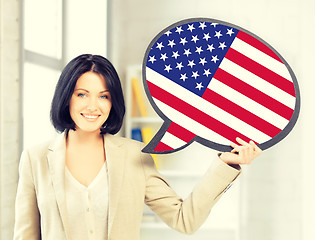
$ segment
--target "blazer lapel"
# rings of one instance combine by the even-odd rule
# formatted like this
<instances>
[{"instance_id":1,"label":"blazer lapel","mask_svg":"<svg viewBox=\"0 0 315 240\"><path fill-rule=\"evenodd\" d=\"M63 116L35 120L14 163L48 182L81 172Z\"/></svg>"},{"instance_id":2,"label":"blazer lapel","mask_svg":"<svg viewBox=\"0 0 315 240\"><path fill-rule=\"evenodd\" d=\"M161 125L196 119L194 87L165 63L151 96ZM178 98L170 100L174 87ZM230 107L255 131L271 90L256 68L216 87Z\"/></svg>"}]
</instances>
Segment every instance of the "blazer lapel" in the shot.
<instances>
[{"instance_id":1,"label":"blazer lapel","mask_svg":"<svg viewBox=\"0 0 315 240\"><path fill-rule=\"evenodd\" d=\"M65 134L61 134L61 135L57 137L55 141L50 145L49 149L49 153L47 154L47 158L50 172L55 193L57 204L59 209L60 215L64 228L67 239L70 239L69 231L69 227L67 217L66 203L65 194L65 159L66 147Z\"/></svg>"},{"instance_id":2,"label":"blazer lapel","mask_svg":"<svg viewBox=\"0 0 315 240\"><path fill-rule=\"evenodd\" d=\"M109 208L108 235L110 234L114 219L116 211L118 206L121 189L122 184L124 175L125 167L125 150L121 147L122 145L121 141L119 141L119 138L106 133L104 143L107 165L108 165L109 191Z\"/></svg>"},{"instance_id":3,"label":"blazer lapel","mask_svg":"<svg viewBox=\"0 0 315 240\"><path fill-rule=\"evenodd\" d=\"M108 229L108 234L110 234L118 204L124 175L125 167L124 165L126 156L124 148L121 148L122 144L119 140L119 138L109 134L104 135L104 145L108 169L109 191L109 206ZM66 149L65 134L61 134L51 146L50 144L49 151L47 158L50 172L55 192L56 199L58 206L60 214L61 219L63 223L66 237L70 240L69 229L69 225L67 217L66 201L65 196L65 157Z\"/></svg>"}]
</instances>

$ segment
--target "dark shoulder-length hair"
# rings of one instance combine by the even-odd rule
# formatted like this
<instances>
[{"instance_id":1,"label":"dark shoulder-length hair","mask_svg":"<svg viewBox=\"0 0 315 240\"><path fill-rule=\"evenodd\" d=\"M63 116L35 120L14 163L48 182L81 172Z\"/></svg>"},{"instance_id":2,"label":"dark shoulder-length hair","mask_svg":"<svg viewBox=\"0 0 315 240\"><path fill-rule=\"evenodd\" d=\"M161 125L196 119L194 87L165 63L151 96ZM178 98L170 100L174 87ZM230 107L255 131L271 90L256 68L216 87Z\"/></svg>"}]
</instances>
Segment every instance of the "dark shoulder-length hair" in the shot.
<instances>
[{"instance_id":1,"label":"dark shoulder-length hair","mask_svg":"<svg viewBox=\"0 0 315 240\"><path fill-rule=\"evenodd\" d=\"M114 134L118 132L122 125L125 112L125 106L121 83L118 75L115 69L108 59L98 55L84 54L75 58L68 63L63 70L57 84L51 106L50 117L54 128L59 132L67 131L71 129L75 130L75 124L70 115L69 108L69 103L73 93L78 78L83 74L90 71L100 74L104 77L110 92L112 103L112 107L108 118L101 128L101 134L109 133Z\"/></svg>"}]
</instances>

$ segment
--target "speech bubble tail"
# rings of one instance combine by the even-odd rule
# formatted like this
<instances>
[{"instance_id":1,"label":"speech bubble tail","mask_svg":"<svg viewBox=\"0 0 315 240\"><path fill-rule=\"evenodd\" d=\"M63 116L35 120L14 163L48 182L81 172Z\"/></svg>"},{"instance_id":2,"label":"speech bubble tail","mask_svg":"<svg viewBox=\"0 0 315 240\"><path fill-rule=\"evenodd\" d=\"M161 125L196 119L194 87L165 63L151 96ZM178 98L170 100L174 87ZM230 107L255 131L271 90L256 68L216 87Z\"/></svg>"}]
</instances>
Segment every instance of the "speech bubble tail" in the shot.
<instances>
[{"instance_id":1,"label":"speech bubble tail","mask_svg":"<svg viewBox=\"0 0 315 240\"><path fill-rule=\"evenodd\" d=\"M163 125L156 135L154 137L149 143L142 151L148 153L161 154L174 152L184 148L185 147L191 143L196 136L195 134L184 128L174 122L170 122L172 123L169 125L165 123Z\"/></svg>"}]
</instances>

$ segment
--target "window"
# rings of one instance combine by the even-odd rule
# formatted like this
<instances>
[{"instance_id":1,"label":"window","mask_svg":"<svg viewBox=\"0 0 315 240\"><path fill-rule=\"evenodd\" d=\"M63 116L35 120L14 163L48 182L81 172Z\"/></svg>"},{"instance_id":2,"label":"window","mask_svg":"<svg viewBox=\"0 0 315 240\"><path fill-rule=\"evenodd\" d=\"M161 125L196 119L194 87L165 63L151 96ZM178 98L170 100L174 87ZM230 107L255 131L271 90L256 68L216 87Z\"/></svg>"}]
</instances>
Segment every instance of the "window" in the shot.
<instances>
[{"instance_id":1,"label":"window","mask_svg":"<svg viewBox=\"0 0 315 240\"><path fill-rule=\"evenodd\" d=\"M23 47L24 61L22 64L22 91L21 89L23 116L23 148L27 147L51 138L56 133L50 122L50 107L55 87L62 69L66 63L79 54L89 53L102 55L106 57L107 51L107 1L101 0L86 1L84 0L57 0L53 1L31 0L25 0L23 7Z\"/></svg>"}]
</instances>

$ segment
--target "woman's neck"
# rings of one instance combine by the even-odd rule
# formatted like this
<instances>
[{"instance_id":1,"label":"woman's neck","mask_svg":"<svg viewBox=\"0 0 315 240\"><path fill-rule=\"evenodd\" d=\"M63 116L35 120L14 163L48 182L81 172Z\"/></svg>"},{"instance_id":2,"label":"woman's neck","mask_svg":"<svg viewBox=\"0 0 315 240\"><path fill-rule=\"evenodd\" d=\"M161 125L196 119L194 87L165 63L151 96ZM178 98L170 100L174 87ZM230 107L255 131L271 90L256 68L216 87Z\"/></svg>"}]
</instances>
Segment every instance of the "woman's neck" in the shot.
<instances>
[{"instance_id":1,"label":"woman's neck","mask_svg":"<svg viewBox=\"0 0 315 240\"><path fill-rule=\"evenodd\" d=\"M88 145L96 145L101 143L99 142L103 142L103 136L98 132L88 133L90 132L85 132L78 130L75 131L70 129L67 135L67 144L83 145L87 146Z\"/></svg>"}]
</instances>

